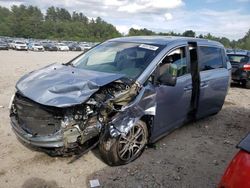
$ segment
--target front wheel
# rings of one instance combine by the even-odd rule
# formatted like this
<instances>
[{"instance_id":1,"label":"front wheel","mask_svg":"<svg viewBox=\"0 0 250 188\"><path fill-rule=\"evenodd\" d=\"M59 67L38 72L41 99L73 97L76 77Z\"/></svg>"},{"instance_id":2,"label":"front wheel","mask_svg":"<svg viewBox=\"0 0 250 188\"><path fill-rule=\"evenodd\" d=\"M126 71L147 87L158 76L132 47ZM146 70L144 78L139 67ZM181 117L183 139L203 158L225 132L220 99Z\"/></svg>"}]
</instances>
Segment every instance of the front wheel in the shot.
<instances>
[{"instance_id":1,"label":"front wheel","mask_svg":"<svg viewBox=\"0 0 250 188\"><path fill-rule=\"evenodd\" d=\"M143 151L147 143L148 139L148 130L146 125L143 121L139 120L129 131L126 135L121 135L116 138L112 138L108 133L103 133L107 135L105 135L101 136L100 144L99 145L99 149L102 157L105 162L112 166L123 165L128 163L138 158Z\"/></svg>"}]
</instances>

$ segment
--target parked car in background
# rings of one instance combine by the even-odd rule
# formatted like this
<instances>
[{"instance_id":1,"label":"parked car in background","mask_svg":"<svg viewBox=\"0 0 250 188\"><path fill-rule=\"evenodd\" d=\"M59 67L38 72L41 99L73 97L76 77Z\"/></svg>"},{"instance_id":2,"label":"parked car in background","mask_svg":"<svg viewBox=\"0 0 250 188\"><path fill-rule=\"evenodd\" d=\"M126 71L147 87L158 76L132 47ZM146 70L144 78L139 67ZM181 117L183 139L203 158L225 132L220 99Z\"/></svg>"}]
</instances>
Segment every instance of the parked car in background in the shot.
<instances>
[{"instance_id":1,"label":"parked car in background","mask_svg":"<svg viewBox=\"0 0 250 188\"><path fill-rule=\"evenodd\" d=\"M69 51L69 48L66 44L62 43L57 43L56 46L59 51Z\"/></svg>"},{"instance_id":2,"label":"parked car in background","mask_svg":"<svg viewBox=\"0 0 250 188\"><path fill-rule=\"evenodd\" d=\"M238 83L242 83L244 87L250 89L250 52L248 51L244 51L246 52L240 52L228 53L227 55L232 66L232 79L233 81Z\"/></svg>"},{"instance_id":3,"label":"parked car in background","mask_svg":"<svg viewBox=\"0 0 250 188\"><path fill-rule=\"evenodd\" d=\"M226 53L232 53L236 50L229 48L227 48L226 51Z\"/></svg>"},{"instance_id":4,"label":"parked car in background","mask_svg":"<svg viewBox=\"0 0 250 188\"><path fill-rule=\"evenodd\" d=\"M7 40L7 41L9 49L14 49L14 41L10 39Z\"/></svg>"},{"instance_id":5,"label":"parked car in background","mask_svg":"<svg viewBox=\"0 0 250 188\"><path fill-rule=\"evenodd\" d=\"M46 51L57 51L58 49L56 45L52 43L43 43L43 46Z\"/></svg>"},{"instance_id":6,"label":"parked car in background","mask_svg":"<svg viewBox=\"0 0 250 188\"><path fill-rule=\"evenodd\" d=\"M27 51L28 49L28 47L26 43L21 41L15 41L13 45L15 50L23 50Z\"/></svg>"},{"instance_id":7,"label":"parked car in background","mask_svg":"<svg viewBox=\"0 0 250 188\"><path fill-rule=\"evenodd\" d=\"M68 45L70 51L81 51L82 50L80 46L78 46L80 45L76 43L72 43Z\"/></svg>"},{"instance_id":8,"label":"parked car in background","mask_svg":"<svg viewBox=\"0 0 250 188\"><path fill-rule=\"evenodd\" d=\"M162 137L187 122L216 114L221 110L230 85L231 65L227 60L224 46L218 42L195 38L152 36L147 37L123 37L109 40L93 48L65 64L53 64L23 76L16 84L17 91L11 102L10 117L13 130L19 139L26 143L39 148L52 155L65 155L80 152L94 147L99 144L100 154L109 165L119 165L126 164L138 158L147 144L155 142Z\"/></svg>"},{"instance_id":9,"label":"parked car in background","mask_svg":"<svg viewBox=\"0 0 250 188\"><path fill-rule=\"evenodd\" d=\"M228 166L219 184L218 188L249 188L250 186L250 134L248 134L237 146L240 150L234 157Z\"/></svg>"},{"instance_id":10,"label":"parked car in background","mask_svg":"<svg viewBox=\"0 0 250 188\"><path fill-rule=\"evenodd\" d=\"M9 48L8 43L3 41L0 41L0 50L8 50Z\"/></svg>"},{"instance_id":11,"label":"parked car in background","mask_svg":"<svg viewBox=\"0 0 250 188\"><path fill-rule=\"evenodd\" d=\"M38 43L32 43L30 44L29 44L28 48L30 49L28 50L37 51L44 51L44 46L43 48L42 44Z\"/></svg>"},{"instance_id":12,"label":"parked car in background","mask_svg":"<svg viewBox=\"0 0 250 188\"><path fill-rule=\"evenodd\" d=\"M79 44L80 47L82 51L87 51L92 48L91 47L91 46L85 43L81 44Z\"/></svg>"}]
</instances>

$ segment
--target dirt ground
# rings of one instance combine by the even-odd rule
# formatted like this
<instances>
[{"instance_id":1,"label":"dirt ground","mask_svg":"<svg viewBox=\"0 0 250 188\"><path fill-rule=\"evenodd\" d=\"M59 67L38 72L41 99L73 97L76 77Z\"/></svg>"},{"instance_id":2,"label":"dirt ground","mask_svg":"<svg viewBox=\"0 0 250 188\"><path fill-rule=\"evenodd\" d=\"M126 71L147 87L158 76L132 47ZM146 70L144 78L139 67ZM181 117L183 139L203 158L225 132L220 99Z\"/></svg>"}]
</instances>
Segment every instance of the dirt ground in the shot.
<instances>
[{"instance_id":1,"label":"dirt ground","mask_svg":"<svg viewBox=\"0 0 250 188\"><path fill-rule=\"evenodd\" d=\"M9 101L14 91L14 87L17 80L25 73L54 62L66 62L80 53L76 52L30 52L0 51L0 162L0 188L8 187L13 188L57 188L61 187L68 188L78 188L89 187L89 179L99 179L100 183L102 187L164 187L176 187L189 188L198 187L207 188L216 187L227 165L235 153L238 151L235 146L247 133L250 129L250 90L244 89L236 85L232 86L226 99L225 105L220 113L214 116L186 125L170 134L159 141L152 147L146 149L140 158L130 164L119 167L110 167L102 162L97 149L85 155L72 164L68 164L71 158L52 158L43 153L32 151L18 142L14 134L11 130L8 114L8 107Z\"/></svg>"}]
</instances>

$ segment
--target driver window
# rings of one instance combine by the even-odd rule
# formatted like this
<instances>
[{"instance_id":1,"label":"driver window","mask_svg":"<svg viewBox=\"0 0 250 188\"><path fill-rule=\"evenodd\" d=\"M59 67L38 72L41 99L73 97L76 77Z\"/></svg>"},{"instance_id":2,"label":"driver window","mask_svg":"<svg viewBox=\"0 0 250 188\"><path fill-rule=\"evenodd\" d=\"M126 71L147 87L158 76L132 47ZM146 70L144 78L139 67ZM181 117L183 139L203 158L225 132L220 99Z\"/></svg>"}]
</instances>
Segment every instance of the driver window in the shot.
<instances>
[{"instance_id":1,"label":"driver window","mask_svg":"<svg viewBox=\"0 0 250 188\"><path fill-rule=\"evenodd\" d=\"M160 65L160 75L167 74L171 72L169 64L175 64L177 67L177 77L179 77L188 73L187 65L187 61L185 51L185 47L180 47L182 48L178 48L169 53L162 61L162 63Z\"/></svg>"}]
</instances>

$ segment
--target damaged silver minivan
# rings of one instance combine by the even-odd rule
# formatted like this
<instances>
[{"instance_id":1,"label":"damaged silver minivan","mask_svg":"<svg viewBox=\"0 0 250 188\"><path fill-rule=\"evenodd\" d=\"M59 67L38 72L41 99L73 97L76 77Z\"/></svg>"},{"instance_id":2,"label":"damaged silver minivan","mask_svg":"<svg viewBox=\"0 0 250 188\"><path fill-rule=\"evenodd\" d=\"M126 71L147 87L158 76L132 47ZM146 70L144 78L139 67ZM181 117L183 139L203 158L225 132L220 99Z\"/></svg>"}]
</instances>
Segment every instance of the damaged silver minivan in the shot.
<instances>
[{"instance_id":1,"label":"damaged silver minivan","mask_svg":"<svg viewBox=\"0 0 250 188\"><path fill-rule=\"evenodd\" d=\"M152 143L187 122L218 113L221 109L230 84L231 66L227 60L224 48L220 43L203 39L176 37L154 36L152 37L128 37L112 39L101 44L82 54L65 64L52 64L23 76L16 84L16 92L11 102L10 117L13 130L17 136L22 142L40 149L52 155L65 155L80 154L98 145L102 158L110 165L121 165L131 162L139 156L148 143Z\"/></svg>"}]
</instances>

